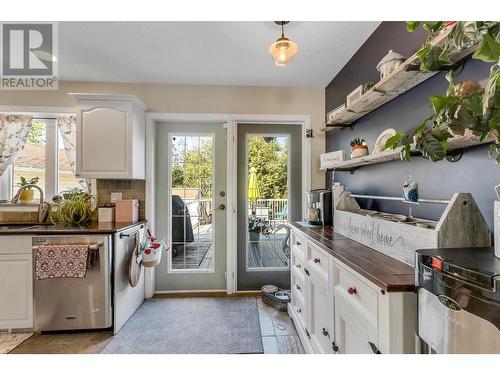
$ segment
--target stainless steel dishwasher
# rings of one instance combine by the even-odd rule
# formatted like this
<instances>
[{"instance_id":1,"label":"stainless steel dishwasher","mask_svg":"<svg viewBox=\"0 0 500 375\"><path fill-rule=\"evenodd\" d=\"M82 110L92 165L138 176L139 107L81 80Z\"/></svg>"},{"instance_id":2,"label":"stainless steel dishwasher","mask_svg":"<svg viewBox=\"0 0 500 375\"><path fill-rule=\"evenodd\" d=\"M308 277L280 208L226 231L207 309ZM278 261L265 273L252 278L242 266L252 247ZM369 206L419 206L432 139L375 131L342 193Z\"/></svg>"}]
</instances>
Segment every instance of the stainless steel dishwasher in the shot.
<instances>
[{"instance_id":1,"label":"stainless steel dishwasher","mask_svg":"<svg viewBox=\"0 0 500 375\"><path fill-rule=\"evenodd\" d=\"M415 284L418 289L418 335L422 341L422 352L442 354L500 354L500 259L495 257L493 248L452 248L448 249L433 249L417 250L415 266Z\"/></svg>"},{"instance_id":2,"label":"stainless steel dishwasher","mask_svg":"<svg viewBox=\"0 0 500 375\"><path fill-rule=\"evenodd\" d=\"M88 235L69 235L37 236L33 238L34 296L34 328L38 331L50 331L96 329L110 328L113 322L112 305L112 235ZM88 243L98 247L97 258L92 267L88 268L84 278L58 278L38 280L35 272L37 251L37 246L52 244L86 244Z\"/></svg>"}]
</instances>

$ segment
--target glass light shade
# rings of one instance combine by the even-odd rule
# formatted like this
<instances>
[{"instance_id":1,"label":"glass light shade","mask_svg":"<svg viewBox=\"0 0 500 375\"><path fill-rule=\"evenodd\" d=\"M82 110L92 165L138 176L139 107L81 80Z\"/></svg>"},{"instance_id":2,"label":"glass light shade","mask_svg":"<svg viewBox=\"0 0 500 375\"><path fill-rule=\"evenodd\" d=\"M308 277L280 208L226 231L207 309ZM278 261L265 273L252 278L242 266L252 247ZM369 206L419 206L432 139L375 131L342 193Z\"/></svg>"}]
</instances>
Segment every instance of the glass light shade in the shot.
<instances>
[{"instance_id":1,"label":"glass light shade","mask_svg":"<svg viewBox=\"0 0 500 375\"><path fill-rule=\"evenodd\" d=\"M290 40L284 37L281 37L269 47L269 53L273 59L274 63L279 66L284 66L290 63L293 59L296 54L297 54L298 50L297 44Z\"/></svg>"}]
</instances>

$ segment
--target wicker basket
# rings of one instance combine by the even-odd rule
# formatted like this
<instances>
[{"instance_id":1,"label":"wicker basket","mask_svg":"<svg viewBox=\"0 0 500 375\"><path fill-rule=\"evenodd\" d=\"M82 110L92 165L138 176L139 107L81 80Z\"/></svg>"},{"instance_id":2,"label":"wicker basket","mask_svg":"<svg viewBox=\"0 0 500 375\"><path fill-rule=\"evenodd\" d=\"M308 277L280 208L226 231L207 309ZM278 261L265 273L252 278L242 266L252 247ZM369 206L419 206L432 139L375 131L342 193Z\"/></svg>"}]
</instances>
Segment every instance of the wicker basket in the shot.
<instances>
[{"instance_id":1,"label":"wicker basket","mask_svg":"<svg viewBox=\"0 0 500 375\"><path fill-rule=\"evenodd\" d=\"M271 306L277 310L280 311L287 311L287 305L289 301L290 303L290 298L287 300L277 298L274 294L275 293L269 293L263 290L261 290L261 297L263 302ZM279 288L278 289L277 291L283 291L290 292Z\"/></svg>"}]
</instances>

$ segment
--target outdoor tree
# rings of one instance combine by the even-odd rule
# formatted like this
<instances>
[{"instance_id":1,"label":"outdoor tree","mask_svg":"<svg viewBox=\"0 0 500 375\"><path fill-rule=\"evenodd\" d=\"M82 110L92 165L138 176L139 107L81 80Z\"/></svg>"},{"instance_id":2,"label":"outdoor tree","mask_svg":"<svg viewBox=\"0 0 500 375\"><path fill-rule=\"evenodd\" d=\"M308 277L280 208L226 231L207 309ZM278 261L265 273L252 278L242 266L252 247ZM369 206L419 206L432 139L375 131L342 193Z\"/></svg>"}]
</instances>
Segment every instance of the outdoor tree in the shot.
<instances>
[{"instance_id":1,"label":"outdoor tree","mask_svg":"<svg viewBox=\"0 0 500 375\"><path fill-rule=\"evenodd\" d=\"M45 143L45 124L41 122L39 122L33 121L31 125L31 129L28 135L27 143L40 145L44 145Z\"/></svg>"},{"instance_id":2,"label":"outdoor tree","mask_svg":"<svg viewBox=\"0 0 500 375\"><path fill-rule=\"evenodd\" d=\"M288 197L288 182L287 178L288 170L288 151L285 143L279 141L274 137L251 136L248 141L248 170L254 166L256 169L257 178L261 199L282 199Z\"/></svg>"}]
</instances>

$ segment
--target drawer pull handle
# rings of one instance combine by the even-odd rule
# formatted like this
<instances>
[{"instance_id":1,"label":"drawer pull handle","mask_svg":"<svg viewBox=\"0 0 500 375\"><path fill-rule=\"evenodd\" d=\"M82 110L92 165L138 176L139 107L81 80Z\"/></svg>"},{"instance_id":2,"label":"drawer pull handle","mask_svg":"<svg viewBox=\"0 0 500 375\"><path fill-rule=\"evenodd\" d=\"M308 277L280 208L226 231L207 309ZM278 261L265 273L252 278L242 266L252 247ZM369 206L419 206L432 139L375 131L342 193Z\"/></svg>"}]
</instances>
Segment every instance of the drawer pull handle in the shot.
<instances>
[{"instance_id":1,"label":"drawer pull handle","mask_svg":"<svg viewBox=\"0 0 500 375\"><path fill-rule=\"evenodd\" d=\"M351 295L353 295L357 293L357 291L355 287L349 287L348 289L348 293Z\"/></svg>"},{"instance_id":2,"label":"drawer pull handle","mask_svg":"<svg viewBox=\"0 0 500 375\"><path fill-rule=\"evenodd\" d=\"M310 275L310 271L309 273L308 269L305 268L304 271L306 274L307 275L309 276Z\"/></svg>"},{"instance_id":3,"label":"drawer pull handle","mask_svg":"<svg viewBox=\"0 0 500 375\"><path fill-rule=\"evenodd\" d=\"M301 244L301 242L297 241L295 242L297 246L300 246Z\"/></svg>"},{"instance_id":4,"label":"drawer pull handle","mask_svg":"<svg viewBox=\"0 0 500 375\"><path fill-rule=\"evenodd\" d=\"M322 329L322 333L324 336L328 336L329 335L328 331L324 328Z\"/></svg>"},{"instance_id":5,"label":"drawer pull handle","mask_svg":"<svg viewBox=\"0 0 500 375\"><path fill-rule=\"evenodd\" d=\"M296 289L298 290L302 290L301 289L299 285L296 285Z\"/></svg>"},{"instance_id":6,"label":"drawer pull handle","mask_svg":"<svg viewBox=\"0 0 500 375\"><path fill-rule=\"evenodd\" d=\"M299 307L296 311L298 311L296 312L300 314L301 313L301 309Z\"/></svg>"},{"instance_id":7,"label":"drawer pull handle","mask_svg":"<svg viewBox=\"0 0 500 375\"><path fill-rule=\"evenodd\" d=\"M320 259L318 258L314 258L314 263L320 263Z\"/></svg>"},{"instance_id":8,"label":"drawer pull handle","mask_svg":"<svg viewBox=\"0 0 500 375\"><path fill-rule=\"evenodd\" d=\"M301 265L300 264L296 264L296 268L300 269L301 267Z\"/></svg>"}]
</instances>

